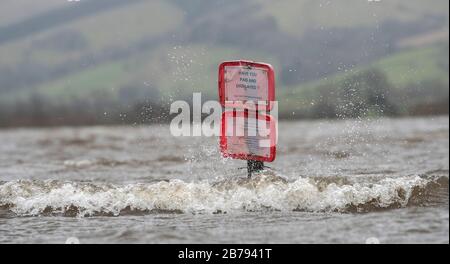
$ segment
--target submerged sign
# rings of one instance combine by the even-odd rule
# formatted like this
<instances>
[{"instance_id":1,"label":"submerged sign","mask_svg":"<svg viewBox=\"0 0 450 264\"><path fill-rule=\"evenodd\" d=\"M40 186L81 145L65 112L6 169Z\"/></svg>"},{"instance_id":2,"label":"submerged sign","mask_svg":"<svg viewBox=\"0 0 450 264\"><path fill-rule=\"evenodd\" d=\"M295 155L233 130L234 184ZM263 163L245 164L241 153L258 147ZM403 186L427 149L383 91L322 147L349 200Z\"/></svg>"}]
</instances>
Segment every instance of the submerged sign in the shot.
<instances>
[{"instance_id":1,"label":"submerged sign","mask_svg":"<svg viewBox=\"0 0 450 264\"><path fill-rule=\"evenodd\" d=\"M220 143L221 151L224 157L228 157L236 159L253 160L257 161L270 162L274 161L276 153L276 127L275 120L269 115L257 113L252 113L241 111L228 111L223 113L222 120Z\"/></svg>"},{"instance_id":2,"label":"submerged sign","mask_svg":"<svg viewBox=\"0 0 450 264\"><path fill-rule=\"evenodd\" d=\"M227 109L232 108L232 110L225 111L222 115L220 141L221 154L225 157L263 162L271 162L275 159L276 151L277 133L276 120L269 113L273 108L275 97L275 79L273 67L269 64L244 61L231 61L220 64L219 69L219 95L221 105Z\"/></svg>"}]
</instances>

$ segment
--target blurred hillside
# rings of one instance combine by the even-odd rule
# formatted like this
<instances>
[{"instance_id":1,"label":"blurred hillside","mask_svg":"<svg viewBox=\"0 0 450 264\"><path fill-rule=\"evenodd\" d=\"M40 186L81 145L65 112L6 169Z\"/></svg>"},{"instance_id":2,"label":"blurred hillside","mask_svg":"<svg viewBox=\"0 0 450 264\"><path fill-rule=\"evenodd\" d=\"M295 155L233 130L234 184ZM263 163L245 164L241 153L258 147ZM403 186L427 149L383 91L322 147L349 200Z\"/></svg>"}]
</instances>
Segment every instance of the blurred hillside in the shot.
<instances>
[{"instance_id":1,"label":"blurred hillside","mask_svg":"<svg viewBox=\"0 0 450 264\"><path fill-rule=\"evenodd\" d=\"M357 117L363 115L419 115L448 113L449 75L448 49L449 5L448 0L396 0L373 2L362 0L329 1L315 0L249 0L245 1L231 0L85 0L77 1L55 0L3 0L0 4L0 126L117 123L139 123L167 120L168 105L174 100L191 98L193 92L202 92L205 100L217 98L217 65L223 60L246 59L272 63L277 71L277 92L282 118L318 118Z\"/></svg>"}]
</instances>

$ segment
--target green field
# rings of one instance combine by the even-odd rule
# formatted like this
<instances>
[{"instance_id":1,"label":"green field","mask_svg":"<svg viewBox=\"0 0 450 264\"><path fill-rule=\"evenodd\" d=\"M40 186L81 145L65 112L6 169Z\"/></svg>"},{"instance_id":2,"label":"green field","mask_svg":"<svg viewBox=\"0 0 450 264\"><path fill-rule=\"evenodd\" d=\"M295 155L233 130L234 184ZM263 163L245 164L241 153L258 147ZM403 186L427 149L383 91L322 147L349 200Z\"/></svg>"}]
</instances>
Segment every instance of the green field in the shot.
<instances>
[{"instance_id":1,"label":"green field","mask_svg":"<svg viewBox=\"0 0 450 264\"><path fill-rule=\"evenodd\" d=\"M409 49L404 51L381 59L369 65L354 68L317 81L312 82L293 87L289 87L279 93L279 98L281 105L282 114L288 116L296 112L309 113L314 106L324 100L324 94L330 95L337 94L344 86L348 85L349 80L359 75L372 70L379 72L385 76L386 82L393 91L392 94L408 94L411 90L416 89L422 90L429 89L433 89L433 92L428 95L428 100L432 102L447 98L448 99L449 92L448 88L449 84L448 59L449 52L448 43L442 43L420 48ZM406 104L411 104L422 101L425 98L408 98L407 101L400 102L394 102L399 105ZM372 88L370 87L365 87L363 83L358 83L354 85L362 90ZM421 92L427 94L425 90ZM436 85L427 85L431 83Z\"/></svg>"},{"instance_id":2,"label":"green field","mask_svg":"<svg viewBox=\"0 0 450 264\"><path fill-rule=\"evenodd\" d=\"M300 37L310 28L319 28L323 29L332 28L362 26L376 26L387 20L413 21L424 15L431 15L442 14L443 9L448 10L449 2L444 0L430 1L410 1L406 4L404 0L394 0L378 2L372 2L365 0L337 0L333 1L323 0L288 0L282 1L256 0L263 5L262 13L271 15L275 18L283 30L288 33Z\"/></svg>"}]
</instances>

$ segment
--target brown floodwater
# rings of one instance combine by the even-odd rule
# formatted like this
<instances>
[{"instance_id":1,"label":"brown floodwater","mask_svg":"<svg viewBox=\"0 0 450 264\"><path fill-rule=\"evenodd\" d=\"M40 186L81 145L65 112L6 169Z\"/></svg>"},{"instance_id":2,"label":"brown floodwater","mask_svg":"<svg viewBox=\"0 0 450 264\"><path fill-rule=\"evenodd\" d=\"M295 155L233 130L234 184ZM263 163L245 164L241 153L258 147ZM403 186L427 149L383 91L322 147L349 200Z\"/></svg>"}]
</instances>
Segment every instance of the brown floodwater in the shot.
<instances>
[{"instance_id":1,"label":"brown floodwater","mask_svg":"<svg viewBox=\"0 0 450 264\"><path fill-rule=\"evenodd\" d=\"M245 162L220 158L217 138L195 137L171 137L168 125L68 128L18 129L0 130L0 243L64 243L70 237L77 237L81 243L364 243L368 242L393 243L449 243L449 120L447 116L432 118L281 122L277 158L270 168L250 180L246 179Z\"/></svg>"}]
</instances>

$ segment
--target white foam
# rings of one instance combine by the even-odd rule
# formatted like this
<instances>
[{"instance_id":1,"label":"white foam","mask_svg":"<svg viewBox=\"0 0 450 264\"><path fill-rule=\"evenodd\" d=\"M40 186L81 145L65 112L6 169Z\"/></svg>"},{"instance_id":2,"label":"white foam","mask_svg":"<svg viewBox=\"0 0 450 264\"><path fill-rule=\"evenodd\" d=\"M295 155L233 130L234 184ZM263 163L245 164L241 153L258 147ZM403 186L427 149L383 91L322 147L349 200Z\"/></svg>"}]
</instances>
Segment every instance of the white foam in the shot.
<instances>
[{"instance_id":1,"label":"white foam","mask_svg":"<svg viewBox=\"0 0 450 264\"><path fill-rule=\"evenodd\" d=\"M96 163L95 162L91 160L68 160L64 161L64 166L68 167L77 168L84 168L92 166Z\"/></svg>"},{"instance_id":2,"label":"white foam","mask_svg":"<svg viewBox=\"0 0 450 264\"><path fill-rule=\"evenodd\" d=\"M341 185L334 183L319 187L315 180L307 178L302 178L292 182L276 181L262 177L252 182L227 181L226 184L213 185L207 182L189 183L178 180L148 184L132 184L120 186L116 185L70 182L48 181L31 181L25 180L8 182L0 186L0 205L8 207L10 211L23 216L44 214L50 210L52 214L65 213L71 208L77 208L78 216L87 216L101 213L118 215L127 208L140 211L163 210L174 210L189 213L213 213L219 211L231 213L235 211L259 211L268 209L286 211L298 210L311 211L343 211L352 206L356 207L370 204L378 208L385 208L393 205L406 206L410 199L414 188L424 188L430 180L417 177L386 178L374 183L360 183Z\"/></svg>"}]
</instances>

